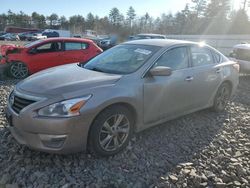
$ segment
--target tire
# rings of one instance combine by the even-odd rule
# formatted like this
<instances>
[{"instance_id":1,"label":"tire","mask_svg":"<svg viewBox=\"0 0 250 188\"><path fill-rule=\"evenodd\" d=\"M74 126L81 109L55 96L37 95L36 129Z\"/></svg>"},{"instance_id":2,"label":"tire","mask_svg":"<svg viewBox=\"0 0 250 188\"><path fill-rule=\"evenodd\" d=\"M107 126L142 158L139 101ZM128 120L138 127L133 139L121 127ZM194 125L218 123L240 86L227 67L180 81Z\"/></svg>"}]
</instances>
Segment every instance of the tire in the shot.
<instances>
[{"instance_id":1,"label":"tire","mask_svg":"<svg viewBox=\"0 0 250 188\"><path fill-rule=\"evenodd\" d=\"M27 65L21 62L12 62L14 63L10 63L9 71L9 75L14 78L17 79L21 79L25 78L29 75L29 71L27 66L25 66Z\"/></svg>"},{"instance_id":2,"label":"tire","mask_svg":"<svg viewBox=\"0 0 250 188\"><path fill-rule=\"evenodd\" d=\"M231 88L229 84L225 82L223 83L222 83L218 90L214 99L214 103L212 108L215 112L219 112L224 111L229 101L231 94Z\"/></svg>"},{"instance_id":3,"label":"tire","mask_svg":"<svg viewBox=\"0 0 250 188\"><path fill-rule=\"evenodd\" d=\"M94 121L91 127L89 138L89 146L90 152L97 156L108 157L116 154L123 150L127 146L133 132L134 120L132 115L130 111L125 107L120 105L116 105L108 108L101 112Z\"/></svg>"}]
</instances>

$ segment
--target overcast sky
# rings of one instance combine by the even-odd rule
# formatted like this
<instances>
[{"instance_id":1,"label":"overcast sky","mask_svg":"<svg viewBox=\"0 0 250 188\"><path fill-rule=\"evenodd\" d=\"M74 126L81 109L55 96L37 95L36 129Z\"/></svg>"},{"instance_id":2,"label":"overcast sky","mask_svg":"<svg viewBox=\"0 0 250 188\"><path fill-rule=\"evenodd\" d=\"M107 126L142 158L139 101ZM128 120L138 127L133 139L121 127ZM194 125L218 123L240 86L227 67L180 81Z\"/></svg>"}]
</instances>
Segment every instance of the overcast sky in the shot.
<instances>
[{"instance_id":1,"label":"overcast sky","mask_svg":"<svg viewBox=\"0 0 250 188\"><path fill-rule=\"evenodd\" d=\"M185 7L186 3L190 3L192 0L105 0L69 0L0 0L0 13L6 13L10 9L14 12L22 11L28 14L30 14L35 11L41 14L48 15L55 13L61 16L63 15L67 17L78 14L85 16L90 12L101 17L108 15L111 8L116 7L125 15L129 7L129 6L133 6L136 11L136 14L140 16L145 14L147 11L151 16L155 17L159 16L163 13L175 13L181 10ZM239 8L241 3L244 0L231 0L231 6L237 9Z\"/></svg>"}]
</instances>

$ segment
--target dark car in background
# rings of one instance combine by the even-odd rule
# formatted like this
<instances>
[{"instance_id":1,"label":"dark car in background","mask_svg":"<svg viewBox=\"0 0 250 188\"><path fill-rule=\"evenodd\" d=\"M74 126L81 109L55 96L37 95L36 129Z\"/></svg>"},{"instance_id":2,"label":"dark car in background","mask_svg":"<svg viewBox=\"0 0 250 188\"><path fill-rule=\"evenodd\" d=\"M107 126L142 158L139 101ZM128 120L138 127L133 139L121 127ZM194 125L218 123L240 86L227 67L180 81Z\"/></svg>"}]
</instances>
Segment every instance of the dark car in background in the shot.
<instances>
[{"instance_id":1,"label":"dark car in background","mask_svg":"<svg viewBox=\"0 0 250 188\"><path fill-rule=\"evenodd\" d=\"M143 34L138 34L134 36L129 36L128 40L134 40L149 39L166 39L166 36L164 35L159 34L145 33L141 33Z\"/></svg>"},{"instance_id":2,"label":"dark car in background","mask_svg":"<svg viewBox=\"0 0 250 188\"><path fill-rule=\"evenodd\" d=\"M1 37L3 35L7 33L3 31L1 31L0 34Z\"/></svg>"},{"instance_id":3,"label":"dark car in background","mask_svg":"<svg viewBox=\"0 0 250 188\"><path fill-rule=\"evenodd\" d=\"M103 38L100 38L98 42L98 46L102 48L104 50L106 50L113 47L117 44L117 36L113 35L114 36L107 36Z\"/></svg>"},{"instance_id":4,"label":"dark car in background","mask_svg":"<svg viewBox=\"0 0 250 188\"><path fill-rule=\"evenodd\" d=\"M20 40L18 35L14 33L7 33L5 34L0 36L0 40L13 41L15 41Z\"/></svg>"},{"instance_id":5,"label":"dark car in background","mask_svg":"<svg viewBox=\"0 0 250 188\"><path fill-rule=\"evenodd\" d=\"M22 41L29 40L31 36L35 33L37 33L37 31L30 31L26 32L20 33L18 35L20 40Z\"/></svg>"},{"instance_id":6,"label":"dark car in background","mask_svg":"<svg viewBox=\"0 0 250 188\"><path fill-rule=\"evenodd\" d=\"M42 35L47 37L48 38L59 37L60 36L58 32L54 31L49 31L47 32L43 32Z\"/></svg>"}]
</instances>

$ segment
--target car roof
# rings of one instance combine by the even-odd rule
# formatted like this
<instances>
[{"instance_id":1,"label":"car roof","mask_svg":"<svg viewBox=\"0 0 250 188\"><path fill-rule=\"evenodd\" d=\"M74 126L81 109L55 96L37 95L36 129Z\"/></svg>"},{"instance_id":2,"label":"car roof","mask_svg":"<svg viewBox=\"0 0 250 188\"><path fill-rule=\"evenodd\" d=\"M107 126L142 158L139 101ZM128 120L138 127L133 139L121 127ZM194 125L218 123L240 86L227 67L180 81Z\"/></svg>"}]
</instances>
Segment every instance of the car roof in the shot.
<instances>
[{"instance_id":1,"label":"car roof","mask_svg":"<svg viewBox=\"0 0 250 188\"><path fill-rule=\"evenodd\" d=\"M141 40L137 40L129 41L122 44L126 44L141 45L147 45L163 47L167 47L180 44L200 44L196 42L195 42L180 40L164 39L143 39Z\"/></svg>"},{"instance_id":2,"label":"car roof","mask_svg":"<svg viewBox=\"0 0 250 188\"><path fill-rule=\"evenodd\" d=\"M238 44L233 47L235 49L243 49L250 50L250 44Z\"/></svg>"},{"instance_id":3,"label":"car roof","mask_svg":"<svg viewBox=\"0 0 250 188\"><path fill-rule=\"evenodd\" d=\"M51 38L43 39L40 41L45 42L46 40L46 42L61 41L66 41L81 42L92 42L92 40L81 38L75 38L71 37L73 38L67 37L69 38L65 37L55 37Z\"/></svg>"},{"instance_id":4,"label":"car roof","mask_svg":"<svg viewBox=\"0 0 250 188\"><path fill-rule=\"evenodd\" d=\"M138 36L164 36L165 38L165 35L160 34L146 33L142 33L135 35Z\"/></svg>"}]
</instances>

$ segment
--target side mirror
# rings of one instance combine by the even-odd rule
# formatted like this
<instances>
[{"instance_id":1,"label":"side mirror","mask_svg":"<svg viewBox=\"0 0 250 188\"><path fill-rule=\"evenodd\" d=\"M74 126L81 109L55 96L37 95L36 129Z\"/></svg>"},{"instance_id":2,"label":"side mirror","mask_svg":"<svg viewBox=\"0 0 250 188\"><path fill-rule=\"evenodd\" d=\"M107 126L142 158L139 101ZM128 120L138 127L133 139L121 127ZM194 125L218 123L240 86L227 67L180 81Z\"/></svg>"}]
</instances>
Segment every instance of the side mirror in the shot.
<instances>
[{"instance_id":1,"label":"side mirror","mask_svg":"<svg viewBox=\"0 0 250 188\"><path fill-rule=\"evenodd\" d=\"M149 71L150 75L155 76L170 76L172 73L172 69L169 67L162 66L158 66L153 68Z\"/></svg>"},{"instance_id":2,"label":"side mirror","mask_svg":"<svg viewBox=\"0 0 250 188\"><path fill-rule=\"evenodd\" d=\"M36 54L37 52L38 51L34 48L33 48L28 52L31 54Z\"/></svg>"}]
</instances>

